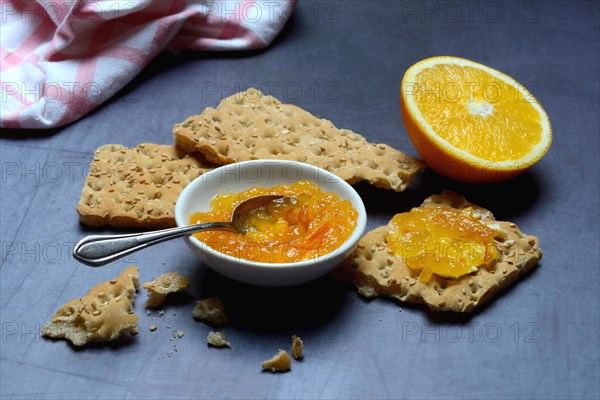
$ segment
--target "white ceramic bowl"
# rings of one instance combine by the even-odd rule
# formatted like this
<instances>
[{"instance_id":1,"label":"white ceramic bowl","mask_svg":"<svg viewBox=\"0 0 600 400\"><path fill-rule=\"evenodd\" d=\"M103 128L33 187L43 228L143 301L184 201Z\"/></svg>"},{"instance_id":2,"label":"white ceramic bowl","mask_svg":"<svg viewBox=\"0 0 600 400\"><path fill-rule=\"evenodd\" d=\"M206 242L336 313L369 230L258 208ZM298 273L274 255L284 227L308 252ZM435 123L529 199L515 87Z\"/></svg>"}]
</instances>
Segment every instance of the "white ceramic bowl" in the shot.
<instances>
[{"instance_id":1,"label":"white ceramic bowl","mask_svg":"<svg viewBox=\"0 0 600 400\"><path fill-rule=\"evenodd\" d=\"M181 193L175 206L175 218L178 226L187 226L192 213L210 211L210 200L218 193L237 193L255 186L268 187L292 183L299 180L306 180L316 183L325 191L336 193L343 199L349 199L358 213L357 225L349 238L337 250L317 258L298 262L286 263L272 263L254 262L220 253L192 236L186 236L185 240L206 265L223 275L241 282L263 286L286 286L303 283L322 276L331 270L350 254L364 232L366 225L366 213L364 205L359 195L350 185L332 173L314 166L298 162L278 160L255 160L222 166L200 176L190 183Z\"/></svg>"}]
</instances>

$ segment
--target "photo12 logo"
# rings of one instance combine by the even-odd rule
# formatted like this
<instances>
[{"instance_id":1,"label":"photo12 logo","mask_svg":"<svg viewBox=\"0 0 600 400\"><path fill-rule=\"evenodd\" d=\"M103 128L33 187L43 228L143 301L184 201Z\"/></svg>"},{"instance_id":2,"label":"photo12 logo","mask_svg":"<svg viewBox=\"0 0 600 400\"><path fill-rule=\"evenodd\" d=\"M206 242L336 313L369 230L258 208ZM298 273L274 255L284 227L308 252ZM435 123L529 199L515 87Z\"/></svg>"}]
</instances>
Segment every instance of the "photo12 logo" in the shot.
<instances>
[{"instance_id":1,"label":"photo12 logo","mask_svg":"<svg viewBox=\"0 0 600 400\"><path fill-rule=\"evenodd\" d=\"M48 19L70 23L76 20L89 23L99 23L105 20L118 18L128 23L143 22L148 21L148 12L160 12L160 6L153 6L151 2L109 0L80 2L75 0L67 1L47 1L41 2L29 0L14 2L2 2L1 9L3 23L17 16L21 22L39 22ZM206 18L210 18L211 23L218 23L233 22L246 25L259 23L263 24L267 23L272 24L279 23L288 19L294 11L295 2L280 0L256 1L244 1L216 0L214 1L204 1L199 4L188 8L188 12L195 11Z\"/></svg>"},{"instance_id":2,"label":"photo12 logo","mask_svg":"<svg viewBox=\"0 0 600 400\"><path fill-rule=\"evenodd\" d=\"M65 182L72 183L84 180L89 171L90 167L89 163L73 161L53 162L34 162L30 163L11 161L6 161L1 163L1 181L3 185L10 182L29 183L52 183Z\"/></svg>"},{"instance_id":3,"label":"photo12 logo","mask_svg":"<svg viewBox=\"0 0 600 400\"><path fill-rule=\"evenodd\" d=\"M1 323L1 344L14 343L29 343L33 342L36 343L40 341L41 337L41 325L38 321L33 323L22 321L9 321Z\"/></svg>"},{"instance_id":4,"label":"photo12 logo","mask_svg":"<svg viewBox=\"0 0 600 400\"><path fill-rule=\"evenodd\" d=\"M19 264L30 267L32 263L57 264L61 266L67 263L78 263L73 254L77 242L38 241L8 241L1 243L1 260L8 268L13 267ZM133 255L129 255L118 260L118 262L129 265L138 263L139 260Z\"/></svg>"},{"instance_id":5,"label":"photo12 logo","mask_svg":"<svg viewBox=\"0 0 600 400\"><path fill-rule=\"evenodd\" d=\"M490 23L508 22L519 23L539 23L540 3L533 1L444 1L427 1L406 1L402 3L401 20L404 23Z\"/></svg>"},{"instance_id":6,"label":"photo12 logo","mask_svg":"<svg viewBox=\"0 0 600 400\"><path fill-rule=\"evenodd\" d=\"M467 81L441 83L437 82L431 83L407 82L403 84L402 92L405 102L410 97L419 104L461 103L465 103L470 111L477 114L490 114L493 110L493 104L509 99L516 103L535 103L535 99L530 91L519 85L514 85L510 86L503 83L492 81L487 82ZM527 85L532 90L536 88L535 82L531 82Z\"/></svg>"},{"instance_id":7,"label":"photo12 logo","mask_svg":"<svg viewBox=\"0 0 600 400\"><path fill-rule=\"evenodd\" d=\"M540 330L538 324L534 322L522 322L516 321L509 324L497 322L474 322L469 324L463 325L456 324L452 325L432 325L424 323L410 322L402 322L401 327L401 337L402 343L456 343L460 342L473 343L516 343L535 344L540 342L541 338Z\"/></svg>"},{"instance_id":8,"label":"photo12 logo","mask_svg":"<svg viewBox=\"0 0 600 400\"><path fill-rule=\"evenodd\" d=\"M230 96L236 95L236 101L241 102L242 100L249 103L257 103L261 101L273 101L273 98L285 103L336 103L340 102L340 89L338 83L333 81L328 81L324 82L316 81L309 83L269 81L257 82L212 82L203 82L200 88L201 97L203 102L218 101Z\"/></svg>"},{"instance_id":9,"label":"photo12 logo","mask_svg":"<svg viewBox=\"0 0 600 400\"><path fill-rule=\"evenodd\" d=\"M292 184L300 180L306 180L323 183L335 183L340 179L335 175L335 171L338 167L333 163L320 166L316 163L310 164L315 167L308 170L303 168L297 163L292 161L281 167L271 164L258 165L258 164L235 163L222 167L218 170L220 182L224 184L227 183L239 183L243 182L249 185L258 184L272 184L276 183L287 184ZM211 174L205 174L200 177L204 183L211 179Z\"/></svg>"}]
</instances>

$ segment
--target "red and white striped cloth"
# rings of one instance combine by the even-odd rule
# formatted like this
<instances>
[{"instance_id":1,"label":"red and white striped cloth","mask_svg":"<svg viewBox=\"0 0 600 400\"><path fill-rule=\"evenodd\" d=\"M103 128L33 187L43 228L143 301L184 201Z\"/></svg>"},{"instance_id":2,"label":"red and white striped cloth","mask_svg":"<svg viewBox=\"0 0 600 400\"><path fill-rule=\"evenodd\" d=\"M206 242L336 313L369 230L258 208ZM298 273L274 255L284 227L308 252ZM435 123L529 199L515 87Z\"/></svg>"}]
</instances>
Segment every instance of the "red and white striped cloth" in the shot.
<instances>
[{"instance_id":1,"label":"red and white striped cloth","mask_svg":"<svg viewBox=\"0 0 600 400\"><path fill-rule=\"evenodd\" d=\"M261 48L269 45L281 30L292 13L297 0L185 1L142 1L90 0L7 1L1 0L0 71L1 95L0 108L1 128L48 128L61 126L76 120L112 96L131 80L163 49L224 51Z\"/></svg>"}]
</instances>

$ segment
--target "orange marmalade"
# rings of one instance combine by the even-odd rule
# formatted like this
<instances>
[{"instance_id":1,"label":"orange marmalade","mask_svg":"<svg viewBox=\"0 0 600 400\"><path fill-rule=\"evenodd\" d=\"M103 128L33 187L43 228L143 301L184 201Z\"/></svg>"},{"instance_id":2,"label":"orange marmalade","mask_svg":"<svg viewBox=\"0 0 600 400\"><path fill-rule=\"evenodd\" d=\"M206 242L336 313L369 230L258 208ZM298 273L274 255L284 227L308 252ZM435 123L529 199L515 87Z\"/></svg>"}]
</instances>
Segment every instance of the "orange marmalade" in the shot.
<instances>
[{"instance_id":1,"label":"orange marmalade","mask_svg":"<svg viewBox=\"0 0 600 400\"><path fill-rule=\"evenodd\" d=\"M289 197L271 201L250 212L245 223L249 229L245 236L223 230L205 231L194 234L195 237L219 252L235 257L257 262L280 263L290 263L314 258L330 253L342 245L349 237L356 226L358 214L349 200L341 200L337 194L322 191L315 183L302 180L289 185L282 185L269 188L255 187L239 193L217 194L211 201L211 211L194 213L190 219L190 223L229 221L236 206L249 198L267 194L275 194Z\"/></svg>"},{"instance_id":2,"label":"orange marmalade","mask_svg":"<svg viewBox=\"0 0 600 400\"><path fill-rule=\"evenodd\" d=\"M397 256L401 258L409 268L419 273L419 281L428 282L434 274L444 278L457 278L476 271L478 267L489 265L494 262L497 256L497 252L494 242L495 230L487 226L475 218L471 208L460 210L444 207L435 208L414 208L409 212L397 214L392 218L387 239L389 249Z\"/></svg>"}]
</instances>

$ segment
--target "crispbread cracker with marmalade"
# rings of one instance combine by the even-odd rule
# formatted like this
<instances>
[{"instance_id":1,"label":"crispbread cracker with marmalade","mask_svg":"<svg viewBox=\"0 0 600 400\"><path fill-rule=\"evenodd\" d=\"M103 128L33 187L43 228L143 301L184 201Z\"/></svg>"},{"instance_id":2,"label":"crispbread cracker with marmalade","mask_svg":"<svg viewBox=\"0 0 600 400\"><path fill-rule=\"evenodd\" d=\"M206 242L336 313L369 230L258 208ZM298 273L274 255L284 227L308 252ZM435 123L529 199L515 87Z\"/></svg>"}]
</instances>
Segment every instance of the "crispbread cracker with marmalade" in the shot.
<instances>
[{"instance_id":1,"label":"crispbread cracker with marmalade","mask_svg":"<svg viewBox=\"0 0 600 400\"><path fill-rule=\"evenodd\" d=\"M139 272L137 267L131 266L124 270L117 278L100 284L89 290L87 294L81 298L75 299L63 305L52 317L50 321L40 330L44 335L53 338L64 338L70 340L75 346L81 346L93 342L103 342L115 340L124 332L136 333L138 318L134 313L132 303L139 285Z\"/></svg>"},{"instance_id":2,"label":"crispbread cracker with marmalade","mask_svg":"<svg viewBox=\"0 0 600 400\"><path fill-rule=\"evenodd\" d=\"M498 252L498 259L490 267L479 267L476 272L454 279L447 279L434 275L428 283L422 282L418 279L418 273L406 266L402 259L389 252L386 242L388 226L379 227L369 232L360 240L356 249L344 262L335 274L351 279L358 289L359 293L367 297L387 296L403 301L426 304L430 309L459 312L468 312L491 299L497 292L515 282L521 274L528 272L538 263L542 256L537 237L523 234L515 224L502 221L496 221L491 212L467 201L466 199L452 192L446 191L439 195L428 197L420 207L452 207L456 209L473 208L475 216L498 232L505 232L493 239Z\"/></svg>"},{"instance_id":3,"label":"crispbread cracker with marmalade","mask_svg":"<svg viewBox=\"0 0 600 400\"><path fill-rule=\"evenodd\" d=\"M174 146L145 143L132 148L114 144L110 144L99 147L96 151L87 176L77 208L81 223L93 227L109 225L116 227L135 228L166 228L175 226L174 207L179 194L188 183L211 168L206 163Z\"/></svg>"},{"instance_id":4,"label":"crispbread cracker with marmalade","mask_svg":"<svg viewBox=\"0 0 600 400\"><path fill-rule=\"evenodd\" d=\"M211 162L221 165L256 159L278 159L305 162L325 169L334 173L351 184L364 181L381 188L402 191L409 185L413 176L423 169L424 164L387 145L370 143L362 136L349 130L336 128L329 120L321 119L298 107L286 104L255 89L249 89L226 98L215 108L207 108L199 115L189 117L174 127L175 144L188 152L200 152Z\"/></svg>"}]
</instances>

